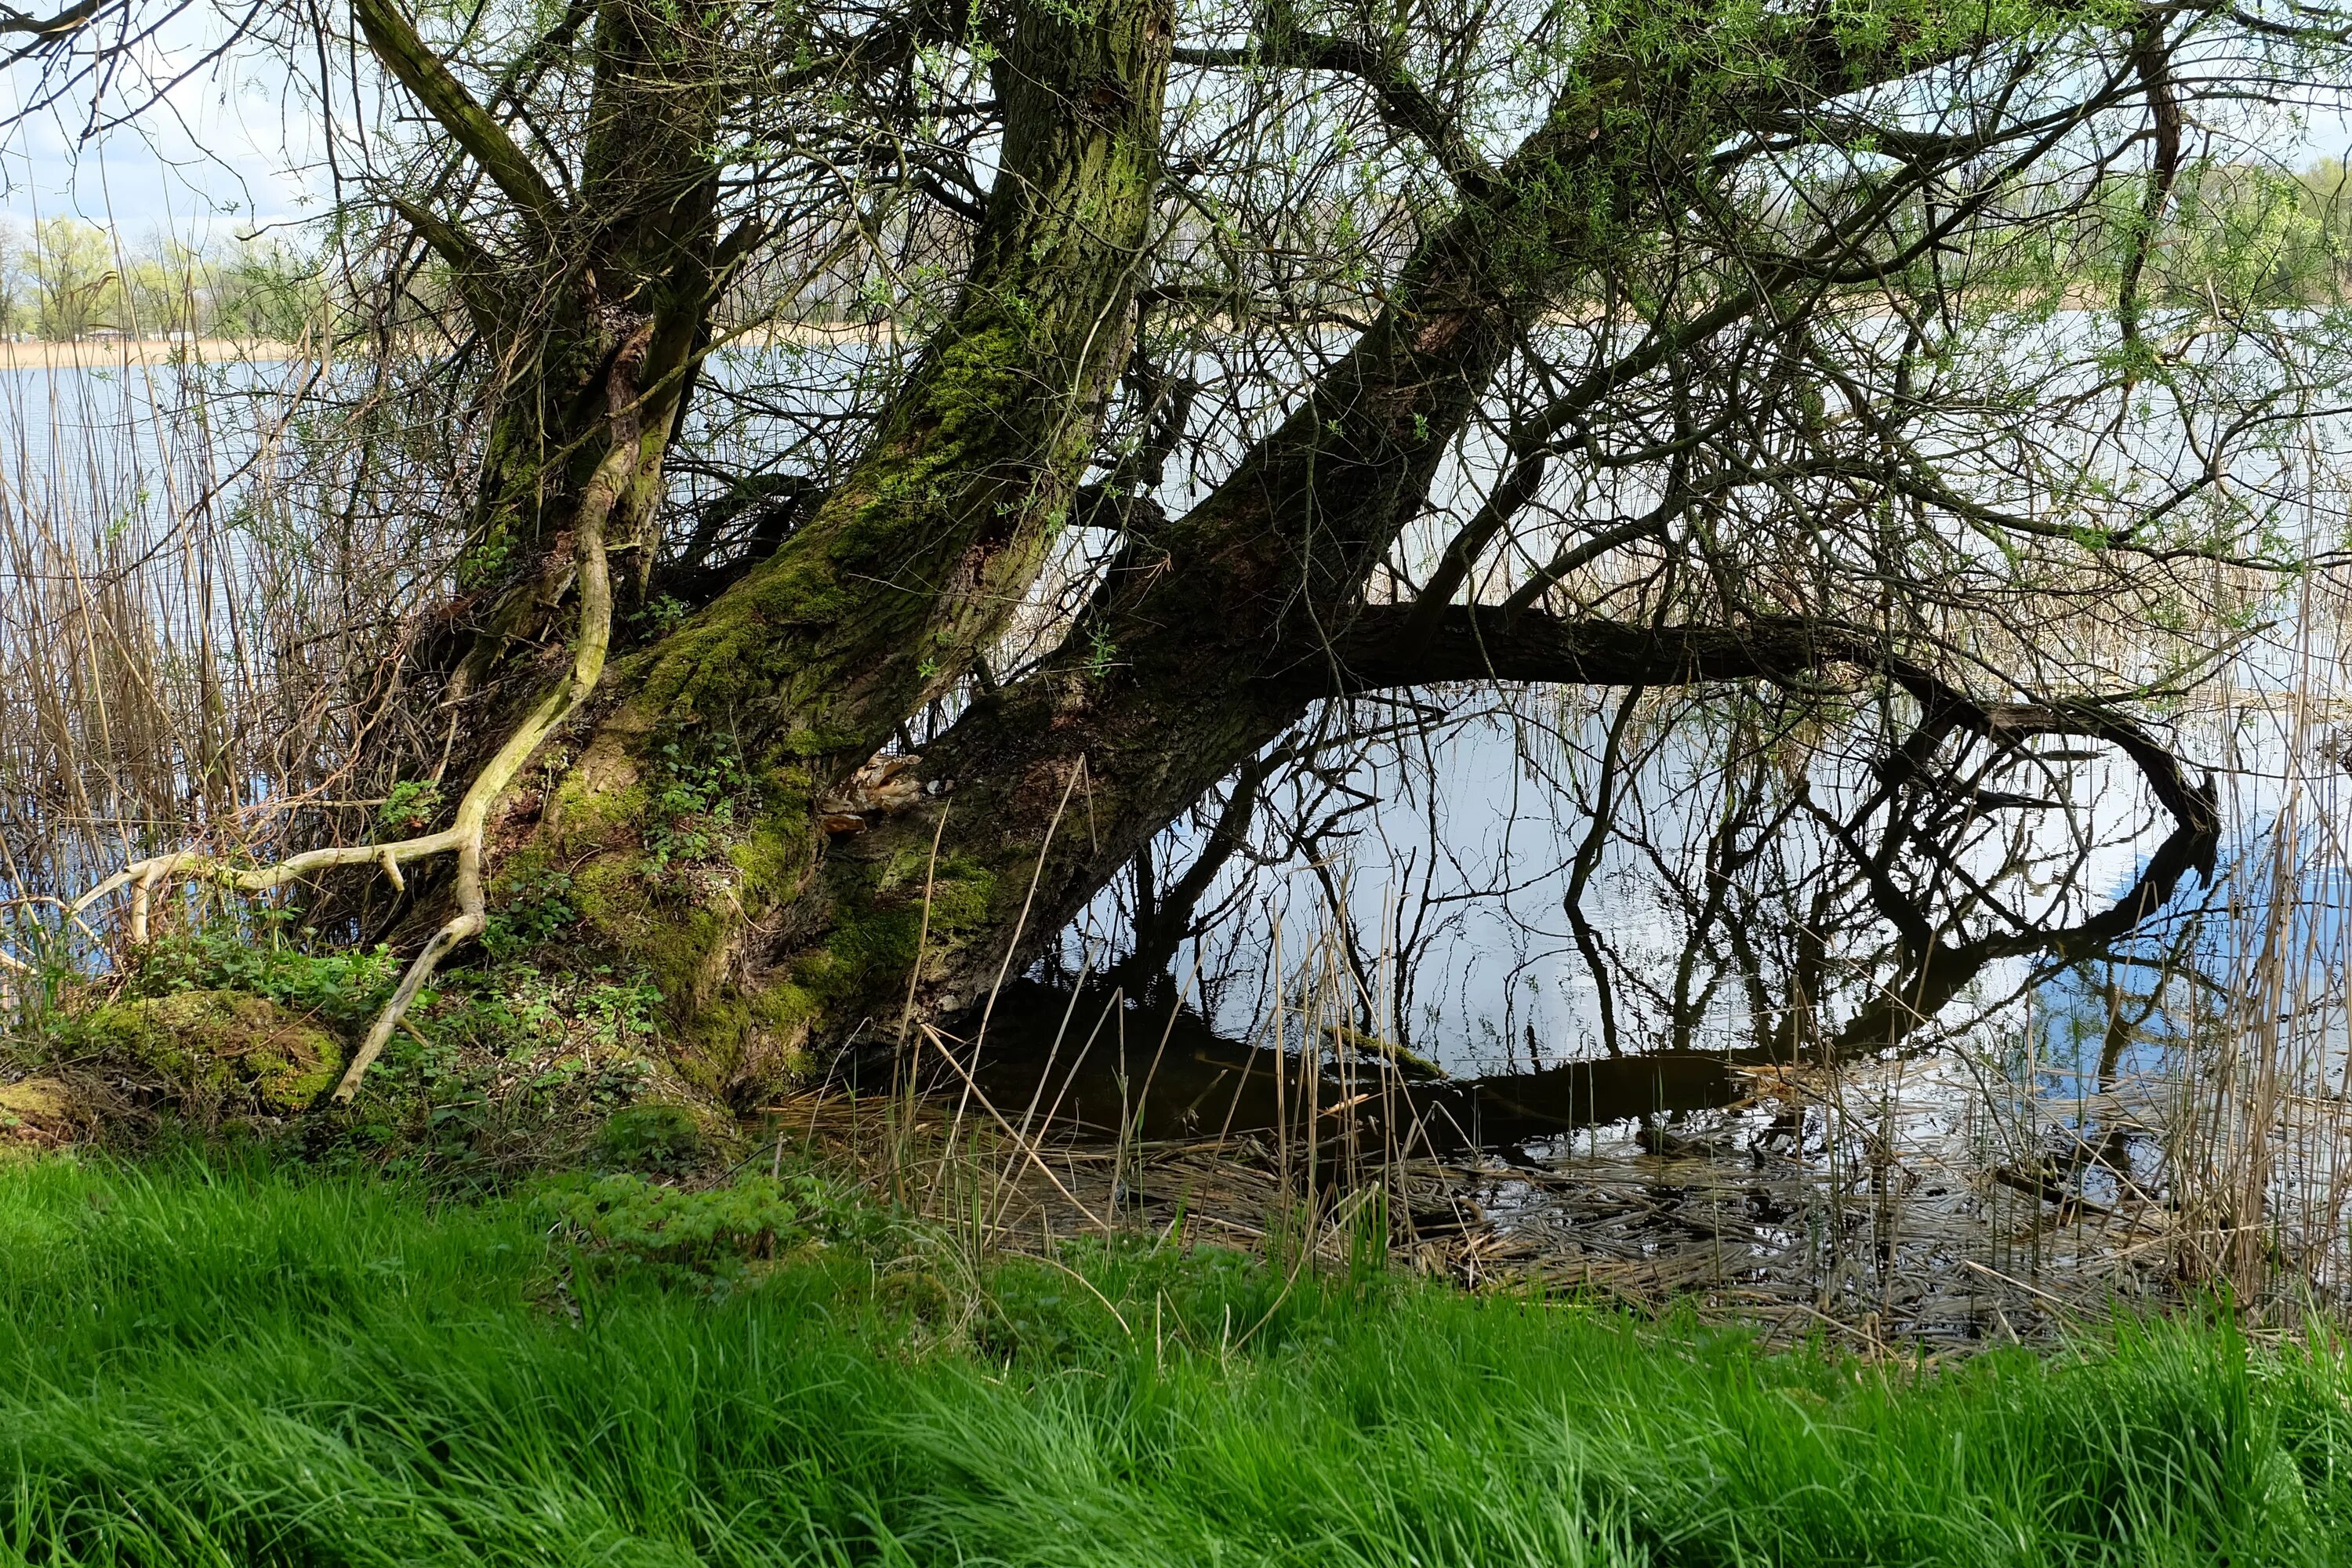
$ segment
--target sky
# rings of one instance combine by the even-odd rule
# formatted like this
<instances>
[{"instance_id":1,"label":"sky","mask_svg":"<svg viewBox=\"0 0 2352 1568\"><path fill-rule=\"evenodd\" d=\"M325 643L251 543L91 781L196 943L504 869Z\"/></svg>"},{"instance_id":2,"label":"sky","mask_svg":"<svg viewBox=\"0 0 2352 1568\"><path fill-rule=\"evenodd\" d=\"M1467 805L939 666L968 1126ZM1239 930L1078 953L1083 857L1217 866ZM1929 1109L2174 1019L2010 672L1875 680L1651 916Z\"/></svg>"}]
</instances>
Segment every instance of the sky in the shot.
<instances>
[{"instance_id":1,"label":"sky","mask_svg":"<svg viewBox=\"0 0 2352 1568\"><path fill-rule=\"evenodd\" d=\"M194 75L139 122L85 143L78 122L41 114L0 137L0 221L21 232L41 218L75 215L111 227L135 244L161 232L196 243L294 224L324 209L328 187L320 156L321 134L306 97L289 91L282 66L258 50L249 49ZM224 26L221 10L198 0L168 24L158 39L152 63L163 68L199 59ZM2300 165L2324 156L2352 158L2352 113L2320 114L2272 147L2284 161ZM14 111L29 84L23 67L0 69L0 113Z\"/></svg>"},{"instance_id":2,"label":"sky","mask_svg":"<svg viewBox=\"0 0 2352 1568\"><path fill-rule=\"evenodd\" d=\"M83 142L80 121L51 112L34 114L0 141L0 213L21 232L39 219L72 215L111 226L135 241L160 231L194 242L251 233L301 220L321 209L326 189L319 157L320 133L307 101L289 92L282 68L257 51L247 50L196 73L131 125ZM153 63L166 68L202 59L207 42L218 34L217 13L203 4L189 7L161 37ZM14 112L30 85L23 67L0 71L0 112Z\"/></svg>"}]
</instances>

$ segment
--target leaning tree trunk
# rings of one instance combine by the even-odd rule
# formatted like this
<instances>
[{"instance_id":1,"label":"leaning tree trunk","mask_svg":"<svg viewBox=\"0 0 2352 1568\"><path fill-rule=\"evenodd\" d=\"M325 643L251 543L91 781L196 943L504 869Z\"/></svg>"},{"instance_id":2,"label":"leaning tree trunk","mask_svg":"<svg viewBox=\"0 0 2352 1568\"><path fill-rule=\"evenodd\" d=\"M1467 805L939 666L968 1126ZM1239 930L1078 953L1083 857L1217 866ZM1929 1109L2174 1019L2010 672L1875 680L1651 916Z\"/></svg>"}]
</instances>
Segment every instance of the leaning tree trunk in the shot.
<instances>
[{"instance_id":1,"label":"leaning tree trunk","mask_svg":"<svg viewBox=\"0 0 2352 1568\"><path fill-rule=\"evenodd\" d=\"M1152 213L1171 20L1166 0L1100 0L1074 5L1039 2L1019 10L1002 73L1006 128L1001 165L958 305L886 410L866 453L781 549L669 636L614 671L566 772L540 804L540 821L506 862L510 876L557 864L568 869L586 942L649 970L669 1000L691 1074L712 1087L772 1076L813 1030L830 1024L837 989L863 995L870 974L894 972L887 940L870 931L833 933L843 982L820 973L771 984L762 957L807 911L800 898L822 860L824 802L923 703L961 679L1004 626L1065 522L1111 384L1129 356L1135 290ZM680 792L707 807L706 787L732 791L743 826L669 874L655 870Z\"/></svg>"},{"instance_id":2,"label":"leaning tree trunk","mask_svg":"<svg viewBox=\"0 0 2352 1568\"><path fill-rule=\"evenodd\" d=\"M1855 56L1800 20L1781 37L1790 67L1777 77L1696 79L1637 53L1596 58L1507 164L1464 183L1463 208L1421 247L1370 328L1217 489L1182 518L1155 521L1150 506L1132 508L1130 541L1058 653L1019 684L980 697L886 797L849 802L865 808L808 876L807 845L794 840L789 900L727 949L725 977L751 1029L704 1037L704 1066L758 1079L761 1051L902 1033L908 1017L945 1017L973 1007L1011 970L1036 953L1164 827L1328 697L1470 678L1673 683L1711 668L1679 647L1560 639L1553 657L1501 668L1484 645L1484 620L1437 597L1410 613L1367 603L1366 585L1426 496L1433 473L1531 321L1640 235L1729 127L1766 107L1820 100L1868 74L1905 69L1905 39ZM1747 677L1797 678L1826 660L1889 668L1885 656L1836 627L1749 659ZM1561 394L1552 416L1570 419L1674 351L1663 337ZM877 727L832 755L836 776L883 738ZM1693 331L1719 331L1754 308L1727 301ZM1519 618L1527 630L1559 632L1539 613Z\"/></svg>"}]
</instances>

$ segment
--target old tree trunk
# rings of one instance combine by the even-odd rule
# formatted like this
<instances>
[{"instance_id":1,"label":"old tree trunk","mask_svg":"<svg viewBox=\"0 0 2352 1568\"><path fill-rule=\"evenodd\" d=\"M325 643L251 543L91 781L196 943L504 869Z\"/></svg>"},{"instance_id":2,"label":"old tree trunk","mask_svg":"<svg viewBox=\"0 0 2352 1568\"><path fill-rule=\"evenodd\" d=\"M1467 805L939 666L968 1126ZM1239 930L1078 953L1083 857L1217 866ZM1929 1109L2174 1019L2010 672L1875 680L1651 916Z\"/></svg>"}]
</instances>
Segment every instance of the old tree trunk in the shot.
<instances>
[{"instance_id":1,"label":"old tree trunk","mask_svg":"<svg viewBox=\"0 0 2352 1568\"><path fill-rule=\"evenodd\" d=\"M926 905L942 936L1001 921L1008 887L965 856L949 856L935 884L904 863L887 867L863 909L841 909L820 891L829 847L824 824L864 826L835 799L908 716L966 677L1017 606L1071 510L1110 387L1127 362L1155 193L1172 17L1163 0L1108 0L1094 6L1024 6L1012 23L999 71L1005 124L999 171L954 309L882 413L864 454L776 551L661 639L614 662L558 743L562 778L503 802L503 880L513 886L552 863L568 867L588 943L653 975L669 1006L680 1067L708 1087L757 1091L867 1019L877 996L903 990ZM624 346L609 363L606 401L635 445L629 496L649 509L677 395L656 354L634 367ZM672 283L636 331L650 342L694 345L708 338L709 233L677 243L687 284ZM702 838L683 862L659 854L682 779L716 781L684 807L707 816L723 790L735 831Z\"/></svg>"},{"instance_id":2,"label":"old tree trunk","mask_svg":"<svg viewBox=\"0 0 2352 1568\"><path fill-rule=\"evenodd\" d=\"M432 933L346 1087L441 961L556 878L570 921L552 944L658 988L676 1068L707 1092L753 1100L835 1047L965 1015L1223 779L1260 777L1329 699L1465 680L1607 684L1836 679L1903 694L1912 732L1880 769L1889 792L1933 781L1945 741L2074 733L2127 752L2185 834L2210 836L2211 806L2146 734L2109 708L1977 701L1931 668L1981 560L2066 552L2064 583L2095 583L2205 481L2120 516L2050 524L1960 496L1937 469L1928 413L1994 404L1934 384L1954 358L1936 334L1974 301L2041 285L1953 270L1969 236L2060 220L2063 206L2000 207L2009 183L2105 116L2180 122L2165 32L2212 20L2193 7L2116 16L2067 5L1536 8L1494 26L1509 50L1480 68L1472 33L1313 25L1290 4L1254 9L1240 42L1180 48L1174 0L1037 0L868 13L576 0L489 64L436 54L397 0L353 0L354 41L422 132L402 176L362 194L445 279L483 409L451 602L422 611L402 679L437 729L455 814L402 845L320 851L264 871L165 856L113 879L141 901L166 876L263 889L319 871L454 856L455 876L420 881L409 925ZM726 570L658 576L677 533L672 464L746 269L829 265L771 197L863 163L824 229L867 240L891 224L960 223L953 296L824 486L747 477L739 502L793 501ZM1307 347L1255 372L1266 395L1183 507L1158 481L1184 425L1197 345L1247 338L1254 318L1286 321ZM1654 510L1514 533L1556 474L1645 471ZM987 667L1073 537L1112 541L1045 619L1059 644L999 685ZM1370 137L1386 150L1361 178L1392 184L1348 211L1269 212L1305 157L1343 167ZM1452 542L1415 557L1404 545L1444 471L1482 439L1486 474ZM1271 76L1362 106L1349 128L1252 124L1247 84ZM1651 551L1623 619L1577 609L1575 573L1626 545ZM1943 937L1884 873L1871 894L1923 965ZM1285 268L1319 242L1366 219L1382 230L1303 286ZM1816 319L1871 290L1874 327L1839 342ZM1598 346L1574 364L1538 346L1568 323ZM1774 163L1791 152L1851 160L1834 179ZM1244 787L1212 842L1212 870L1251 809ZM908 721L945 698L954 720L912 746ZM1171 99L1171 72L1245 85ZM2148 369L2128 353L2107 369L2126 398ZM2161 560L2222 553L2212 526ZM1129 445L1112 449L1106 412L1126 395ZM969 153L961 176L914 143Z\"/></svg>"}]
</instances>

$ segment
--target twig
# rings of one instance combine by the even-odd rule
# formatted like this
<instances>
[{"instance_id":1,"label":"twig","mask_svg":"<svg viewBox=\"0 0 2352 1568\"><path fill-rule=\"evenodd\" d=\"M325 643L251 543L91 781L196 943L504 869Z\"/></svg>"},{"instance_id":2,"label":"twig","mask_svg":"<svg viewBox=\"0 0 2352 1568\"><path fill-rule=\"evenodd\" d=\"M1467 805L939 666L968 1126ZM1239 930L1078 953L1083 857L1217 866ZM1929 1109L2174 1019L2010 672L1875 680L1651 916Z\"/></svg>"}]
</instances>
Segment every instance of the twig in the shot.
<instances>
[{"instance_id":1,"label":"twig","mask_svg":"<svg viewBox=\"0 0 2352 1568\"><path fill-rule=\"evenodd\" d=\"M975 1099L1055 1188L1091 1224L1107 1234L1110 1228L1080 1200L1051 1171L1030 1142L1022 1138L993 1106L936 1029L927 1024L919 1026L920 1032L964 1081L969 1097Z\"/></svg>"}]
</instances>

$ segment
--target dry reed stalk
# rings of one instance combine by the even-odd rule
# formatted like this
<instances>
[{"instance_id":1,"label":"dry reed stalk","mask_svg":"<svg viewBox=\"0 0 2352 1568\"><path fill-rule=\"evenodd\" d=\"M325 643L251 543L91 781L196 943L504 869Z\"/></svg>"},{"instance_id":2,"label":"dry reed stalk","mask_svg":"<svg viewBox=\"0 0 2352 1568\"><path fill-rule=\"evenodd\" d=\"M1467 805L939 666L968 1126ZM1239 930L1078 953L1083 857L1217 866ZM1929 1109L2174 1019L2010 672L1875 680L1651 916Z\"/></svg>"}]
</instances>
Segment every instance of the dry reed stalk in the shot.
<instances>
[{"instance_id":1,"label":"dry reed stalk","mask_svg":"<svg viewBox=\"0 0 2352 1568\"><path fill-rule=\"evenodd\" d=\"M1022 946L1046 858L1068 804L1085 768L1083 757L1072 771L1047 826L1016 923L982 1013L972 1043L975 1060L985 1041L988 1026L1014 960ZM967 1098L959 1102L954 1127L960 1131L969 1102L968 1094L978 1091L970 1074L963 1072L961 1064L950 1061L967 1085ZM944 1182L946 1161L956 1142L952 1131L943 1149L940 1169L934 1178L934 1187Z\"/></svg>"}]
</instances>

